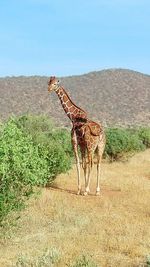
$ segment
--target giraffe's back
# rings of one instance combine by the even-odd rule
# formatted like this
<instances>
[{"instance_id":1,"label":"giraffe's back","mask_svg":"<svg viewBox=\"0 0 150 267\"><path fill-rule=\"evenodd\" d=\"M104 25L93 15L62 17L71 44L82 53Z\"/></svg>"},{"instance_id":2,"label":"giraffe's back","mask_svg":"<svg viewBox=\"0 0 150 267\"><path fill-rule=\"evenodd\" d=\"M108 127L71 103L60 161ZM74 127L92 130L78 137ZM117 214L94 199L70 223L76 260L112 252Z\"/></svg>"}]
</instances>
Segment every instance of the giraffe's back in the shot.
<instances>
[{"instance_id":1,"label":"giraffe's back","mask_svg":"<svg viewBox=\"0 0 150 267\"><path fill-rule=\"evenodd\" d=\"M100 136L100 135L103 130L100 124L97 123L91 120L90 119L87 123L87 124L90 129L91 134L95 136Z\"/></svg>"}]
</instances>

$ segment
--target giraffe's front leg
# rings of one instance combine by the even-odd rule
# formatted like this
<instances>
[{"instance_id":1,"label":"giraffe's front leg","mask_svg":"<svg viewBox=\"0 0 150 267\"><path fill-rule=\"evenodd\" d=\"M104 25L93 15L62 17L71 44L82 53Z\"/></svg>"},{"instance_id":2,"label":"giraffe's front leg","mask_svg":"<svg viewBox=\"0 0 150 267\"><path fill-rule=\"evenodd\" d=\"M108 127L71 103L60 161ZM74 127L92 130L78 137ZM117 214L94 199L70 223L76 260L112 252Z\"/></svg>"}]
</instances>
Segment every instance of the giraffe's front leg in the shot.
<instances>
[{"instance_id":1,"label":"giraffe's front leg","mask_svg":"<svg viewBox=\"0 0 150 267\"><path fill-rule=\"evenodd\" d=\"M80 147L82 158L82 166L84 173L85 188L86 188L87 182L87 167L86 156L86 152L85 147L81 146Z\"/></svg>"},{"instance_id":2,"label":"giraffe's front leg","mask_svg":"<svg viewBox=\"0 0 150 267\"><path fill-rule=\"evenodd\" d=\"M90 192L90 188L89 187L90 183L91 169L89 166L88 173L88 177L85 187L84 196L88 195Z\"/></svg>"},{"instance_id":3,"label":"giraffe's front leg","mask_svg":"<svg viewBox=\"0 0 150 267\"><path fill-rule=\"evenodd\" d=\"M91 177L92 163L92 154L90 154L92 153L88 154L88 175L85 188L84 196L88 195L90 192L90 181Z\"/></svg>"},{"instance_id":4,"label":"giraffe's front leg","mask_svg":"<svg viewBox=\"0 0 150 267\"><path fill-rule=\"evenodd\" d=\"M81 185L80 172L80 163L79 159L78 152L76 153L75 151L76 155L76 165L77 169L78 181L78 188L77 195L80 195L81 193Z\"/></svg>"},{"instance_id":5,"label":"giraffe's front leg","mask_svg":"<svg viewBox=\"0 0 150 267\"><path fill-rule=\"evenodd\" d=\"M78 146L76 134L74 130L73 129L71 134L72 138L72 143L75 156L76 162L77 174L78 184L78 188L77 195L80 195L81 193L81 186L80 171L80 162L78 152Z\"/></svg>"}]
</instances>

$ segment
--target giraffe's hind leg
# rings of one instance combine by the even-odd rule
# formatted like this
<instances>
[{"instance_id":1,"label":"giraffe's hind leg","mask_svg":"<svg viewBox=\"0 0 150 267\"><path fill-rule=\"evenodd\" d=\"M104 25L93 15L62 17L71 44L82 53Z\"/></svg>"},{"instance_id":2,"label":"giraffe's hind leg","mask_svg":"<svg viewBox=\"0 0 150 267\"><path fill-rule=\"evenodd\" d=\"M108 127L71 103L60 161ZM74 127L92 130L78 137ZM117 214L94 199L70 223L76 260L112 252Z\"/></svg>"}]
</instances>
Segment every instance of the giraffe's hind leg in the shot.
<instances>
[{"instance_id":1,"label":"giraffe's hind leg","mask_svg":"<svg viewBox=\"0 0 150 267\"><path fill-rule=\"evenodd\" d=\"M104 151L105 145L105 141L102 140L98 145L96 150L97 158L97 179L96 194L97 196L100 195L100 184L101 170L101 166L102 156Z\"/></svg>"},{"instance_id":2,"label":"giraffe's hind leg","mask_svg":"<svg viewBox=\"0 0 150 267\"><path fill-rule=\"evenodd\" d=\"M101 169L101 155L97 155L97 180L96 191L96 195L100 195L100 183Z\"/></svg>"}]
</instances>

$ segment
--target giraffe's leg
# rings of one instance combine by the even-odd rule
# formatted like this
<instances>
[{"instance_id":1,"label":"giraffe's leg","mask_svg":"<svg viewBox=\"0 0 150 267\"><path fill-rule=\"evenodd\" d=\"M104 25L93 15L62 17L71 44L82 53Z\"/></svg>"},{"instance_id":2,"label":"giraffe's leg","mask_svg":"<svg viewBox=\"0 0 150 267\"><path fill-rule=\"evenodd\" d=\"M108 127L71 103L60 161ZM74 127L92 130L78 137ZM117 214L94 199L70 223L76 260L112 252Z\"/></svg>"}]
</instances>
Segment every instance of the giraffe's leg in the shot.
<instances>
[{"instance_id":1,"label":"giraffe's leg","mask_svg":"<svg viewBox=\"0 0 150 267\"><path fill-rule=\"evenodd\" d=\"M75 150L76 164L77 169L78 181L78 188L77 195L81 194L81 186L80 171L80 162L77 149Z\"/></svg>"},{"instance_id":2,"label":"giraffe's leg","mask_svg":"<svg viewBox=\"0 0 150 267\"><path fill-rule=\"evenodd\" d=\"M97 152L97 182L96 191L96 195L100 195L100 185L101 169L101 162L104 149L105 145L105 141L104 143L102 139L102 142L101 142L98 144L96 152Z\"/></svg>"},{"instance_id":3,"label":"giraffe's leg","mask_svg":"<svg viewBox=\"0 0 150 267\"><path fill-rule=\"evenodd\" d=\"M97 157L97 182L96 191L96 195L100 195L100 183L101 169L101 157L99 154Z\"/></svg>"},{"instance_id":4,"label":"giraffe's leg","mask_svg":"<svg viewBox=\"0 0 150 267\"><path fill-rule=\"evenodd\" d=\"M90 191L90 181L91 177L92 163L92 155L90 152L88 155L88 172L86 185L84 195L86 196Z\"/></svg>"},{"instance_id":5,"label":"giraffe's leg","mask_svg":"<svg viewBox=\"0 0 150 267\"><path fill-rule=\"evenodd\" d=\"M81 148L82 162L82 166L84 173L85 184L85 188L86 188L87 180L87 166L86 157L86 153L85 149Z\"/></svg>"},{"instance_id":6,"label":"giraffe's leg","mask_svg":"<svg viewBox=\"0 0 150 267\"><path fill-rule=\"evenodd\" d=\"M72 137L72 143L75 156L76 162L77 174L78 184L78 188L77 195L81 194L81 186L80 171L80 162L78 152L78 147L76 135L74 131L72 129L72 135L71 133Z\"/></svg>"},{"instance_id":7,"label":"giraffe's leg","mask_svg":"<svg viewBox=\"0 0 150 267\"><path fill-rule=\"evenodd\" d=\"M83 160L85 160L84 165L84 173L85 185L85 189L87 185L87 167L86 158Z\"/></svg>"}]
</instances>

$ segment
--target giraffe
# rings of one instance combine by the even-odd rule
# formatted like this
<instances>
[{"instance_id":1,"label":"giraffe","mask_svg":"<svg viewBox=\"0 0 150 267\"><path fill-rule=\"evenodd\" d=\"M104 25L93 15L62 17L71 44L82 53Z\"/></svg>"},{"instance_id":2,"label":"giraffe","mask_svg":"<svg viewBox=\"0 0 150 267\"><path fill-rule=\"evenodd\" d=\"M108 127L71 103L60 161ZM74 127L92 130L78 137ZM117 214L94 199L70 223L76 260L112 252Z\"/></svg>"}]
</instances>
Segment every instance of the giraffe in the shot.
<instances>
[{"instance_id":1,"label":"giraffe","mask_svg":"<svg viewBox=\"0 0 150 267\"><path fill-rule=\"evenodd\" d=\"M94 152L97 156L97 178L96 195L100 195L100 183L101 161L105 146L105 134L103 129L101 125L89 119L86 112L82 109L75 105L63 87L59 85L59 80L55 76L51 76L48 85L48 92L55 91L59 98L63 108L65 112L71 121L72 122L71 139L75 157L76 161L77 172L78 182L78 188L77 195L82 194L81 188L80 167L80 162L78 150L78 146L80 148L82 160L82 166L84 171L85 187L84 195L86 196L90 191L90 183L91 173L93 162Z\"/></svg>"}]
</instances>

